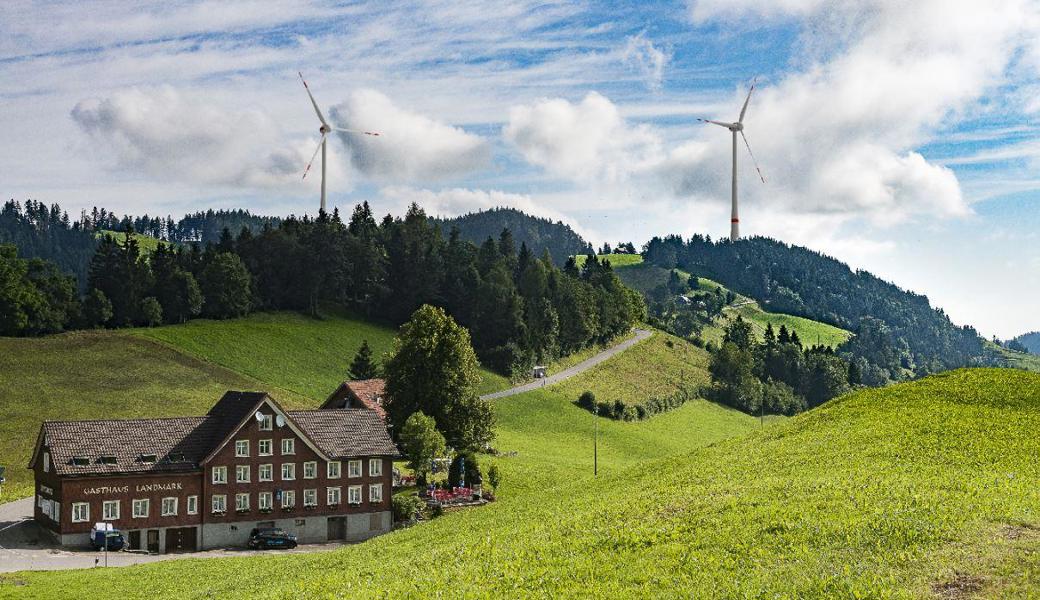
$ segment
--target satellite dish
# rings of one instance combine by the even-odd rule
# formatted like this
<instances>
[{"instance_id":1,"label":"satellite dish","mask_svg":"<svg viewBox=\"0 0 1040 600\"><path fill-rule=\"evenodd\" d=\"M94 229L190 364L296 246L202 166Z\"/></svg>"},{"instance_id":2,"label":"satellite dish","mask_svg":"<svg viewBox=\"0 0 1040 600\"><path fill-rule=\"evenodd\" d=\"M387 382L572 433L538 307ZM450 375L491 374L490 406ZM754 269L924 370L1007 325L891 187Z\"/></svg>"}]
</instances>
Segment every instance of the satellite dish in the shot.
<instances>
[{"instance_id":1,"label":"satellite dish","mask_svg":"<svg viewBox=\"0 0 1040 600\"><path fill-rule=\"evenodd\" d=\"M259 422L263 422L265 417L262 412L258 411L255 414L255 419Z\"/></svg>"},{"instance_id":2,"label":"satellite dish","mask_svg":"<svg viewBox=\"0 0 1040 600\"><path fill-rule=\"evenodd\" d=\"M275 420L276 424L279 428L284 426L285 424L285 419L282 415L278 414L277 416L276 414Z\"/></svg>"}]
</instances>

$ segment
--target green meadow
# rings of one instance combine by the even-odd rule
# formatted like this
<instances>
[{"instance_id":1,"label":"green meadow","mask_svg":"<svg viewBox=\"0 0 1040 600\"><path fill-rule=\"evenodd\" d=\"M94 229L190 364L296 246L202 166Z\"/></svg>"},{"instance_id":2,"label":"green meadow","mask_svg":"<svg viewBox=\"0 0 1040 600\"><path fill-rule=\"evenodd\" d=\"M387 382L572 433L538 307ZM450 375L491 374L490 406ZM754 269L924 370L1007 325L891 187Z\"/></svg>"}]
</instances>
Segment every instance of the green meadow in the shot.
<instances>
[{"instance_id":1,"label":"green meadow","mask_svg":"<svg viewBox=\"0 0 1040 600\"><path fill-rule=\"evenodd\" d=\"M498 403L501 449L518 451L517 457L498 459L506 475L499 502L328 553L172 561L123 569L11 574L0 580L0 589L26 597L81 597L99 589L113 597L244 598L451 597L929 598L960 598L947 592L969 589L972 597L1032 597L1039 581L1040 470L1035 432L1040 425L1040 375L1012 370L978 369L957 371L883 389L855 392L802 415L760 427L753 419L704 403L693 403L642 423L600 422L600 477L590 476L592 417L551 388Z\"/></svg>"}]
</instances>

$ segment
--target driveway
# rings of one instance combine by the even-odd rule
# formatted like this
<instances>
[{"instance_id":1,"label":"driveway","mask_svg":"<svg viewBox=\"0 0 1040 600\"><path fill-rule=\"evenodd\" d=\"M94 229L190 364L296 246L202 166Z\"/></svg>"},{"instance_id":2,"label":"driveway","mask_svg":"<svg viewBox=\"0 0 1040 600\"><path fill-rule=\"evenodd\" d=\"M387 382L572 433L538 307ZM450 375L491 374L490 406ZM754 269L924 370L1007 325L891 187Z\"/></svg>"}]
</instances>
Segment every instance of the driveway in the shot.
<instances>
[{"instance_id":1,"label":"driveway","mask_svg":"<svg viewBox=\"0 0 1040 600\"><path fill-rule=\"evenodd\" d=\"M33 497L0 504L0 573L28 570L58 570L101 567L105 565L105 553L86 548L60 548L52 540L32 519ZM237 556L249 556L267 553L310 553L334 550L348 544L344 542L318 544L303 544L292 550L253 551L239 548L229 549L217 549L191 553L155 555L125 552L109 552L107 559L108 566L113 567L187 558L207 558Z\"/></svg>"},{"instance_id":2,"label":"driveway","mask_svg":"<svg viewBox=\"0 0 1040 600\"><path fill-rule=\"evenodd\" d=\"M505 390L484 395L482 399L492 400L515 395L552 385L579 374L646 339L652 335L651 331L636 328L634 336L583 361L556 374L522 385Z\"/></svg>"}]
</instances>

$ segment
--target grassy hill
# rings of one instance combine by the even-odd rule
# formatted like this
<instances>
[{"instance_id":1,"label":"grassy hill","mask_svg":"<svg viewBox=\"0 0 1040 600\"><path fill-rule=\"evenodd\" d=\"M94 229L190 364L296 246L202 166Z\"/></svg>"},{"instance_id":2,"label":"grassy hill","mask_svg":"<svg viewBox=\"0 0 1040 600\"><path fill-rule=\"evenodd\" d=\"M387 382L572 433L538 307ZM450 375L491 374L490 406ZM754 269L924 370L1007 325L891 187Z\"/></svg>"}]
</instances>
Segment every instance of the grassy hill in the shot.
<instances>
[{"instance_id":1,"label":"grassy hill","mask_svg":"<svg viewBox=\"0 0 1040 600\"><path fill-rule=\"evenodd\" d=\"M590 418L547 390L501 402L502 446L521 450L517 459L502 459L508 482L503 501L329 553L167 562L119 570L15 574L24 597L73 597L101 589L113 597L415 597L441 593L457 597L628 597L657 594L688 597L908 598L981 596L986 597L1032 597L1040 581L1040 500L1035 432L1040 423L1040 376L1016 370L960 370L885 389L856 392L806 414L711 445L685 440L744 420L712 406L692 405L640 424L601 422L610 468L597 479L587 476ZM686 446L701 447L654 461Z\"/></svg>"},{"instance_id":2,"label":"grassy hill","mask_svg":"<svg viewBox=\"0 0 1040 600\"><path fill-rule=\"evenodd\" d=\"M752 323L756 332L761 337L767 325L771 324L777 331L781 325L798 332L799 337L807 344L822 344L836 347L853 335L849 331L827 324L796 316L765 311L754 300L737 294L736 307L725 311L722 319L717 322L715 327L708 327L703 333L703 337L707 340L719 341L722 336L722 329L726 321L734 318L738 314L744 319ZM625 284L644 293L668 282L670 270L643 262L641 255L612 255L600 256L609 259L618 275ZM713 291L720 288L724 293L730 291L722 285L710 279L699 277L697 291ZM689 280L690 274L679 270L680 276ZM585 257L578 256L578 262L584 264Z\"/></svg>"},{"instance_id":3,"label":"grassy hill","mask_svg":"<svg viewBox=\"0 0 1040 600\"><path fill-rule=\"evenodd\" d=\"M7 466L4 500L33 494L31 473L25 469L42 420L55 419L125 418L145 416L175 416L204 414L226 389L266 389L287 406L298 407L311 403L305 398L213 364L192 358L144 338L113 332L78 332L43 338L0 338L0 464Z\"/></svg>"},{"instance_id":4,"label":"grassy hill","mask_svg":"<svg viewBox=\"0 0 1040 600\"><path fill-rule=\"evenodd\" d=\"M132 238L136 240L143 255L147 255L153 253L160 243L159 239L139 233L133 233ZM112 235L121 245L125 237L125 233L117 231L105 230L98 230L95 235L98 239L106 235Z\"/></svg>"}]
</instances>

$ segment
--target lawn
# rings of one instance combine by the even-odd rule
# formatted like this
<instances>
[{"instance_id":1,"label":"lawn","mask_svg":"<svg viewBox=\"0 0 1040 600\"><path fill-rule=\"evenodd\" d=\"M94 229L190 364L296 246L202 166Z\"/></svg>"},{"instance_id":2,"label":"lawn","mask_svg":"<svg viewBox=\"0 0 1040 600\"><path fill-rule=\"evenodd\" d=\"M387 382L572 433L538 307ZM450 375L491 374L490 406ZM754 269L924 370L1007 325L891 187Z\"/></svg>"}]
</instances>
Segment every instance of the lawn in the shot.
<instances>
[{"instance_id":1,"label":"lawn","mask_svg":"<svg viewBox=\"0 0 1040 600\"><path fill-rule=\"evenodd\" d=\"M644 258L639 254L613 254L599 254L597 255L600 260L607 259L611 264L615 268L641 264ZM587 259L587 255L576 255L575 260L578 266L583 266Z\"/></svg>"},{"instance_id":2,"label":"lawn","mask_svg":"<svg viewBox=\"0 0 1040 600\"><path fill-rule=\"evenodd\" d=\"M523 597L874 598L969 597L1035 597L1040 580L1040 492L1035 432L1040 425L1040 375L1013 370L979 369L957 371L887 388L856 392L808 413L758 429L747 417L699 402L642 423L599 422L603 469L597 479L588 475L592 417L549 390L501 402L501 447L519 450L518 457L499 460L507 472L501 501L482 509L459 513L334 552L306 555L175 561L123 569L6 575L24 585L7 589L26 597L85 597L100 589L113 598L151 598ZM712 443L722 429L751 433Z\"/></svg>"},{"instance_id":3,"label":"lawn","mask_svg":"<svg viewBox=\"0 0 1040 600\"><path fill-rule=\"evenodd\" d=\"M293 312L256 313L240 319L218 321L199 319L185 324L132 330L135 335L158 341L191 355L318 401L324 400L348 375L349 366L363 340L367 340L379 362L390 348L397 331L390 327L379 325L336 311L327 311L320 319ZM502 376L483 369L484 380L481 386L481 393L507 388L510 383Z\"/></svg>"},{"instance_id":4,"label":"lawn","mask_svg":"<svg viewBox=\"0 0 1040 600\"><path fill-rule=\"evenodd\" d=\"M114 332L79 332L35 339L0 338L0 463L7 467L4 500L33 494L31 471L25 469L42 420L60 420L195 415L204 414L227 389L265 389L288 407L301 407L308 401L301 397L209 363L189 357L146 339Z\"/></svg>"}]
</instances>

